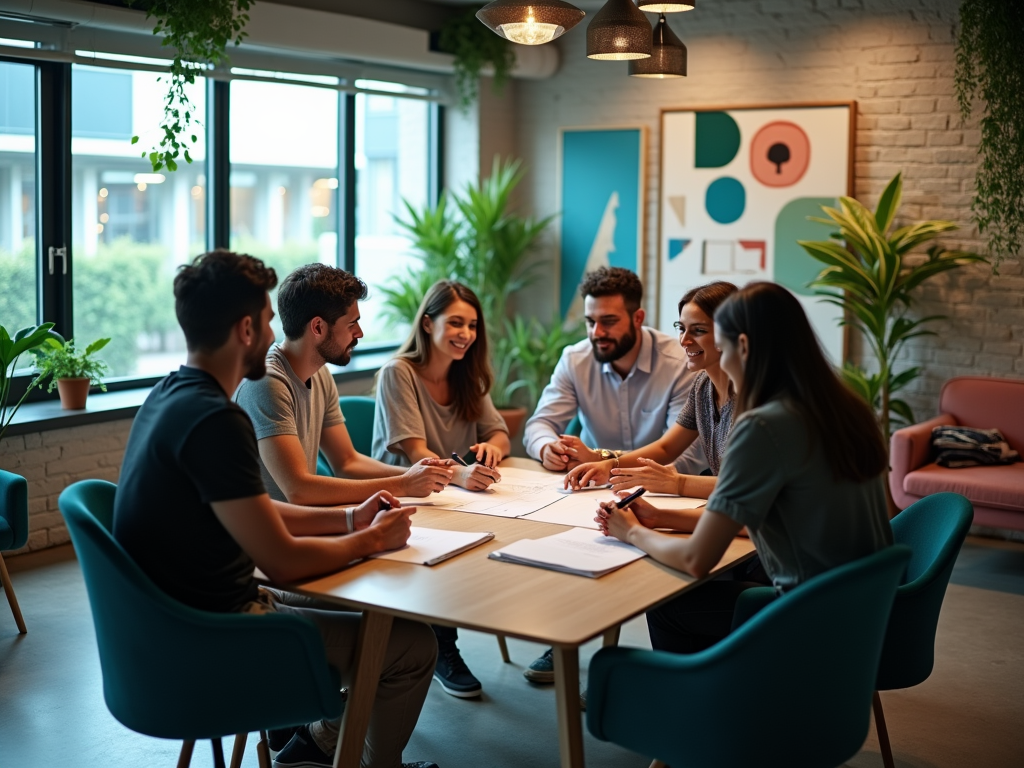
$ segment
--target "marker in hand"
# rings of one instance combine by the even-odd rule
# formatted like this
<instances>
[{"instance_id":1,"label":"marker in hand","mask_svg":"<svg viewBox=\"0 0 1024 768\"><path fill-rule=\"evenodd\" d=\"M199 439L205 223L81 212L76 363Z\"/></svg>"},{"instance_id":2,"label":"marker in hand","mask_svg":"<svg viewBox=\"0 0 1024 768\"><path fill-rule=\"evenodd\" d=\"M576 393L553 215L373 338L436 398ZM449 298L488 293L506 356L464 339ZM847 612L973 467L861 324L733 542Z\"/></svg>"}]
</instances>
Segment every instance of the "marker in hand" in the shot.
<instances>
[{"instance_id":1,"label":"marker in hand","mask_svg":"<svg viewBox=\"0 0 1024 768\"><path fill-rule=\"evenodd\" d=\"M640 486L637 490L625 497L624 497L617 501L615 505L617 509L624 509L639 498L646 493L646 489Z\"/></svg>"},{"instance_id":2,"label":"marker in hand","mask_svg":"<svg viewBox=\"0 0 1024 768\"><path fill-rule=\"evenodd\" d=\"M452 451L451 455L452 459L460 465L464 467L468 467L469 466L462 458L458 453Z\"/></svg>"}]
</instances>

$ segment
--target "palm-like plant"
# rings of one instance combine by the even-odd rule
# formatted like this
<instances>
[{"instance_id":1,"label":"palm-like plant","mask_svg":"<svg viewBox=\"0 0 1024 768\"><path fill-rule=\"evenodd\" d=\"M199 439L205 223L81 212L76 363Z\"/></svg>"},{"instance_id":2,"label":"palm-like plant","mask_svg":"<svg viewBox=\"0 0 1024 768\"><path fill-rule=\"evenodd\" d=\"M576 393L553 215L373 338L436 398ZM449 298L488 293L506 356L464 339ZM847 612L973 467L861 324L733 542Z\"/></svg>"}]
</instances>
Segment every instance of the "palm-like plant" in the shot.
<instances>
[{"instance_id":1,"label":"palm-like plant","mask_svg":"<svg viewBox=\"0 0 1024 768\"><path fill-rule=\"evenodd\" d=\"M56 342L63 342L63 338L51 330L55 323L44 323L40 325L20 329L12 338L6 329L0 324L0 439L2 439L16 413L32 389L39 383L44 374L38 375L32 380L19 400L12 406L8 404L12 381L20 356L42 345L50 339Z\"/></svg>"},{"instance_id":2,"label":"palm-like plant","mask_svg":"<svg viewBox=\"0 0 1024 768\"><path fill-rule=\"evenodd\" d=\"M921 263L907 264L904 259L911 251L941 234L958 229L954 222L937 220L919 222L890 231L901 199L902 187L901 174L897 174L886 187L873 214L854 198L841 197L839 209L822 207L828 218L816 218L812 220L840 227L830 241L798 241L808 254L826 265L811 286L829 301L845 310L844 322L862 331L878 361L879 371L873 374L847 362L842 371L845 380L875 408L885 437L889 437L893 413L897 421L913 423L913 414L907 402L891 397L921 374L916 366L895 374L893 365L901 349L909 339L936 333L923 326L945 316L933 315L915 319L909 316L913 290L926 280L938 274L972 262L986 261L981 255L932 245L927 251L927 259Z\"/></svg>"}]
</instances>

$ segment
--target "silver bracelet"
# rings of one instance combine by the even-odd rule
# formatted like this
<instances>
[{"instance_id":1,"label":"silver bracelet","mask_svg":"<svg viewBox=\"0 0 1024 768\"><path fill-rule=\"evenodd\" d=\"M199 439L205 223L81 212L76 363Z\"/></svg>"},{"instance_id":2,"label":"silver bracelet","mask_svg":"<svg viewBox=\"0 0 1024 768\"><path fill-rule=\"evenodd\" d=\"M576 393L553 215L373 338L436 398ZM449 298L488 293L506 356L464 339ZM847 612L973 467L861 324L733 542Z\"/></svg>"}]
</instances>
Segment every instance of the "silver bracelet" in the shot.
<instances>
[{"instance_id":1,"label":"silver bracelet","mask_svg":"<svg viewBox=\"0 0 1024 768\"><path fill-rule=\"evenodd\" d=\"M347 529L349 533L355 532L355 507L349 507L345 509L345 513Z\"/></svg>"}]
</instances>

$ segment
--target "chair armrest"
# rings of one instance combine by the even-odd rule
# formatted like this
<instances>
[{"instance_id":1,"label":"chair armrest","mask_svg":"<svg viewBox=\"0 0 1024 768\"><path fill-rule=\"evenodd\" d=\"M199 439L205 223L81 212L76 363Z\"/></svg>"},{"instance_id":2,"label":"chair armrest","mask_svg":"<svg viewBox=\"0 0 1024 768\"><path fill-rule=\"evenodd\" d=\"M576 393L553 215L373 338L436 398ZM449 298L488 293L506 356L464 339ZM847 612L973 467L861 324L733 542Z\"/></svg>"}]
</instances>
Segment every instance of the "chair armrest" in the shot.
<instances>
[{"instance_id":1,"label":"chair armrest","mask_svg":"<svg viewBox=\"0 0 1024 768\"><path fill-rule=\"evenodd\" d=\"M930 455L932 429L937 426L957 425L956 419L948 414L942 414L932 419L898 430L892 434L890 446L890 473L889 477L890 489L897 504L904 508L917 499L907 497L903 489L904 479L908 473L919 468L927 463Z\"/></svg>"}]
</instances>

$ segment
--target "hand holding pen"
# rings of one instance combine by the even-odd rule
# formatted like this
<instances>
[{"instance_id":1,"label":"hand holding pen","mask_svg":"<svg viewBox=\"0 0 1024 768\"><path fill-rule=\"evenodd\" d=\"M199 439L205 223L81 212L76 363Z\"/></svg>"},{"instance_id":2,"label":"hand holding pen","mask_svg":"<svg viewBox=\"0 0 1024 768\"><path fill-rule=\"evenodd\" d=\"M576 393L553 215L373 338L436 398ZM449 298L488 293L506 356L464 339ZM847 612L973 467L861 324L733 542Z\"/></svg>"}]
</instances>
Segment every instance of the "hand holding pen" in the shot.
<instances>
[{"instance_id":1,"label":"hand holding pen","mask_svg":"<svg viewBox=\"0 0 1024 768\"><path fill-rule=\"evenodd\" d=\"M604 534L625 541L630 528L641 524L629 507L640 498L646 492L646 488L640 487L627 495L623 495L616 501L601 502L595 520Z\"/></svg>"},{"instance_id":2,"label":"hand holding pen","mask_svg":"<svg viewBox=\"0 0 1024 768\"><path fill-rule=\"evenodd\" d=\"M501 477L497 470L480 463L469 465L456 453L452 452L452 459L458 463L452 482L468 490L475 491L484 490L494 483L500 481Z\"/></svg>"}]
</instances>

